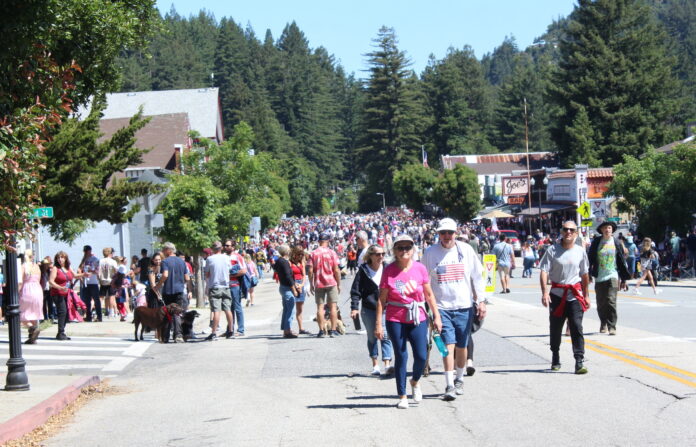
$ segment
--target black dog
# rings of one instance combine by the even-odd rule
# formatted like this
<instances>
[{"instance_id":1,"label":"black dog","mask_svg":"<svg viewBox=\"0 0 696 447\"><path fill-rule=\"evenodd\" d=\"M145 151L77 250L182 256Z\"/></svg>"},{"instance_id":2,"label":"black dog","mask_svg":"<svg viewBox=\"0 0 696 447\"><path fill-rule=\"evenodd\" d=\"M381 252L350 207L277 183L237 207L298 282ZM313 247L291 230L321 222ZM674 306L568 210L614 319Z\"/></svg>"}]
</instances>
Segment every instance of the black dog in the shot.
<instances>
[{"instance_id":1,"label":"black dog","mask_svg":"<svg viewBox=\"0 0 696 447\"><path fill-rule=\"evenodd\" d=\"M193 326L195 318L201 316L198 312L194 310L190 310L183 314L181 320L182 334L184 341L197 338L194 336Z\"/></svg>"}]
</instances>

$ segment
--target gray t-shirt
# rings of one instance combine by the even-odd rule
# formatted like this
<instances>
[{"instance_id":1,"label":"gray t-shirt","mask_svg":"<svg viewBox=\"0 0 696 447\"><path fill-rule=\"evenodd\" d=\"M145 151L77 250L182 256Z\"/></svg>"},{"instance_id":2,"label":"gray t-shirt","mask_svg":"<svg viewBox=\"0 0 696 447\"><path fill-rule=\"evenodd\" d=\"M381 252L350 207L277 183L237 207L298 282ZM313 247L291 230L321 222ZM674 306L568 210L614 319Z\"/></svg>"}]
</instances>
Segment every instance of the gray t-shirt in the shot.
<instances>
[{"instance_id":1,"label":"gray t-shirt","mask_svg":"<svg viewBox=\"0 0 696 447\"><path fill-rule=\"evenodd\" d=\"M540 270L547 272L552 283L573 285L581 281L581 276L588 273L589 269L589 263L586 251L581 247L575 244L569 249L564 249L560 243L556 243L548 248L541 261L539 266ZM550 292L559 296L563 296L563 289L557 288L552 288ZM571 301L576 298L569 292L566 297L567 301Z\"/></svg>"},{"instance_id":2,"label":"gray t-shirt","mask_svg":"<svg viewBox=\"0 0 696 447\"><path fill-rule=\"evenodd\" d=\"M205 271L208 289L211 289L215 287L229 287L229 275L231 260L228 255L221 253L207 257Z\"/></svg>"},{"instance_id":3,"label":"gray t-shirt","mask_svg":"<svg viewBox=\"0 0 696 447\"><path fill-rule=\"evenodd\" d=\"M504 242L500 242L495 245L492 252L496 257L498 265L504 267L511 267L512 246Z\"/></svg>"}]
</instances>

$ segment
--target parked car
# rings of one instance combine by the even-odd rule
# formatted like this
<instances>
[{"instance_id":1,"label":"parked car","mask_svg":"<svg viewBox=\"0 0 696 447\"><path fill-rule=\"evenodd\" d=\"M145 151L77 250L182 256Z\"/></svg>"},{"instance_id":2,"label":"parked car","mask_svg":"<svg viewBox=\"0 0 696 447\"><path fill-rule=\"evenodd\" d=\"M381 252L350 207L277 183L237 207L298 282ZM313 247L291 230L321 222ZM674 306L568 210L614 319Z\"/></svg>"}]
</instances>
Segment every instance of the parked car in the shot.
<instances>
[{"instance_id":1,"label":"parked car","mask_svg":"<svg viewBox=\"0 0 696 447\"><path fill-rule=\"evenodd\" d=\"M509 238L516 257L521 255L521 245L518 233L514 230L502 229L498 231L498 235L503 234L508 238Z\"/></svg>"}]
</instances>

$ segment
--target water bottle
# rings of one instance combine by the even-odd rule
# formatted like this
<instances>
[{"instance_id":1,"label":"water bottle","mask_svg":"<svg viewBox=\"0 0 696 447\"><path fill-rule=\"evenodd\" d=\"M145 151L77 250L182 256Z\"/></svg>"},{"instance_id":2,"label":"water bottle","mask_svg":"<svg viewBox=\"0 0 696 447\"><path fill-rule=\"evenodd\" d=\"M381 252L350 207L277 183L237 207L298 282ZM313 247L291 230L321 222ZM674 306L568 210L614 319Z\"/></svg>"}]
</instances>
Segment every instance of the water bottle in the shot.
<instances>
[{"instance_id":1,"label":"water bottle","mask_svg":"<svg viewBox=\"0 0 696 447\"><path fill-rule=\"evenodd\" d=\"M436 345L443 358L448 356L449 352L439 332L435 330L433 330L433 338Z\"/></svg>"}]
</instances>

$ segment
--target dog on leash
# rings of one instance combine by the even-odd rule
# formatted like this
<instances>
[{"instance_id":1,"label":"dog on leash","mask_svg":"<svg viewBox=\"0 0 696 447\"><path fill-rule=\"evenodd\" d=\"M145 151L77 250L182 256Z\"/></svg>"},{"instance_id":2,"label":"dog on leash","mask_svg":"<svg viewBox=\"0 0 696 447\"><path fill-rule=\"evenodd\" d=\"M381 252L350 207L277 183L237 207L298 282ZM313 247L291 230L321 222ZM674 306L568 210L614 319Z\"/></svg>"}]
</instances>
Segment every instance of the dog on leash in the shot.
<instances>
[{"instance_id":1,"label":"dog on leash","mask_svg":"<svg viewBox=\"0 0 696 447\"><path fill-rule=\"evenodd\" d=\"M328 334L331 329L330 312L329 306L328 304L324 306L324 310L325 314L324 315L325 320L323 331ZM340 310L337 309L337 324L336 329L341 335L345 335L346 331L346 328L341 316Z\"/></svg>"},{"instance_id":2,"label":"dog on leash","mask_svg":"<svg viewBox=\"0 0 696 447\"><path fill-rule=\"evenodd\" d=\"M181 320L182 320L181 327L182 325L182 335L185 342L191 339L195 338L194 333L193 327L195 318L199 317L200 315L197 311L191 310L183 313Z\"/></svg>"},{"instance_id":3,"label":"dog on leash","mask_svg":"<svg viewBox=\"0 0 696 447\"><path fill-rule=\"evenodd\" d=\"M135 341L143 340L143 331L146 326L156 330L156 338L162 343L168 342L169 336L168 332L171 325L171 321L175 315L181 315L184 311L177 303L172 303L163 307L155 308L149 308L145 306L140 306L135 309L133 323L135 326ZM140 335L138 338L138 329L140 326Z\"/></svg>"}]
</instances>

